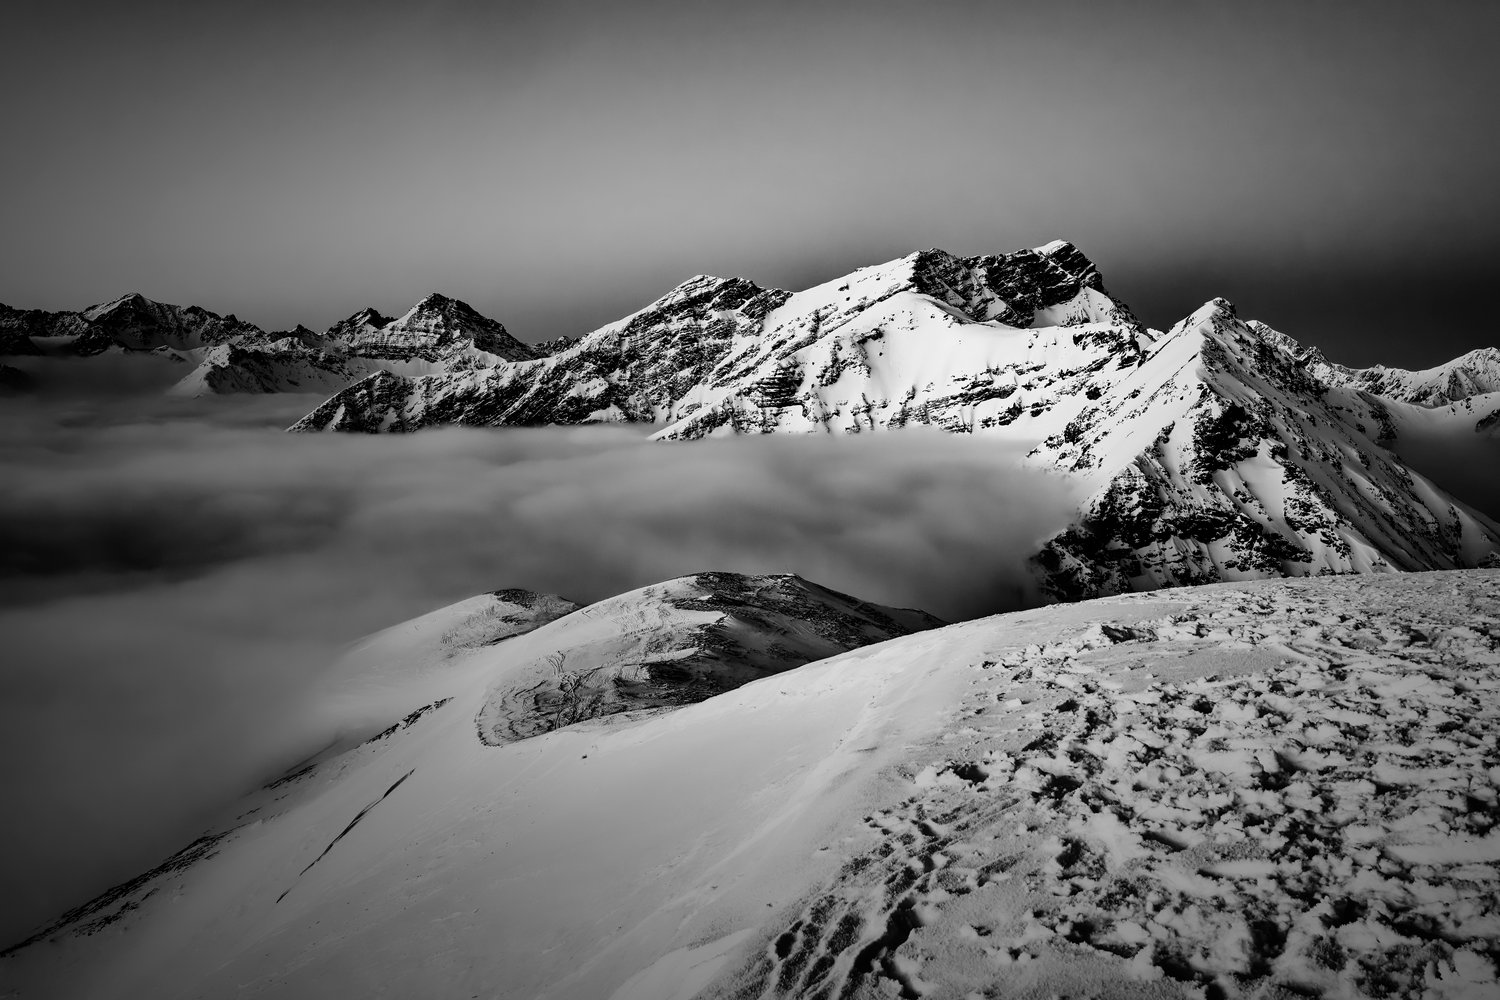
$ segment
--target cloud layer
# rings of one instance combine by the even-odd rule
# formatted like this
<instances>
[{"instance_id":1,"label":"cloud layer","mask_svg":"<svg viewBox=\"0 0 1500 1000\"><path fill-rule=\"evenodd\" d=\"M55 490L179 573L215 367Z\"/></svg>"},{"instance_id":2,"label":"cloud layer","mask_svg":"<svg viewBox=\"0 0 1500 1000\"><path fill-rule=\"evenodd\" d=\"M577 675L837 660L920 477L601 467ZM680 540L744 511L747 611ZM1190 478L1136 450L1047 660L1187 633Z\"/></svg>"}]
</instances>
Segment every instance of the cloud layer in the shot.
<instances>
[{"instance_id":1,"label":"cloud layer","mask_svg":"<svg viewBox=\"0 0 1500 1000\"><path fill-rule=\"evenodd\" d=\"M646 443L636 430L600 428L511 431L446 430L405 437L299 436L277 430L304 401L271 398L199 403L91 395L43 404L6 402L0 436L0 620L7 664L0 676L0 783L14 821L0 831L1 897L13 901L0 928L11 939L53 913L179 847L235 795L326 740L333 721L308 706L309 694L344 642L483 590L517 586L590 601L674 576L705 569L788 572L882 603L917 606L954 620L1021 606L1031 600L1025 558L1065 520L1071 501L1058 477L1020 470L1015 452L955 436L917 433L840 439L784 437L671 445Z\"/></svg>"}]
</instances>

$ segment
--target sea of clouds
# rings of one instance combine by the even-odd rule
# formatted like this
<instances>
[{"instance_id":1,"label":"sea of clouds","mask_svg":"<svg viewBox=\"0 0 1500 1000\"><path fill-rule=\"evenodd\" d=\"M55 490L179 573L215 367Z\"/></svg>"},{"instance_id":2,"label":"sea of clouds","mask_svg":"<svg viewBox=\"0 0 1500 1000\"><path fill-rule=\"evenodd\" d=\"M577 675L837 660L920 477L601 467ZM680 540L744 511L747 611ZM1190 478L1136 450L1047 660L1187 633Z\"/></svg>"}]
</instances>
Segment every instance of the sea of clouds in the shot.
<instances>
[{"instance_id":1,"label":"sea of clouds","mask_svg":"<svg viewBox=\"0 0 1500 1000\"><path fill-rule=\"evenodd\" d=\"M329 740L329 729L373 720L330 718L317 682L347 644L365 634L482 591L518 586L587 602L695 571L789 572L878 603L920 607L952 621L1024 606L1038 599L1026 561L1041 539L1065 525L1075 501L1061 477L1022 468L1016 451L959 436L918 432L833 438L790 436L669 444L648 442L641 428L604 427L521 430L439 430L407 436L291 435L280 430L318 400L304 397L163 398L158 360L121 359L110 377L98 361L37 371L45 393L0 400L0 712L0 784L9 821L0 826L0 931L8 939L181 847L235 797Z\"/></svg>"}]
</instances>

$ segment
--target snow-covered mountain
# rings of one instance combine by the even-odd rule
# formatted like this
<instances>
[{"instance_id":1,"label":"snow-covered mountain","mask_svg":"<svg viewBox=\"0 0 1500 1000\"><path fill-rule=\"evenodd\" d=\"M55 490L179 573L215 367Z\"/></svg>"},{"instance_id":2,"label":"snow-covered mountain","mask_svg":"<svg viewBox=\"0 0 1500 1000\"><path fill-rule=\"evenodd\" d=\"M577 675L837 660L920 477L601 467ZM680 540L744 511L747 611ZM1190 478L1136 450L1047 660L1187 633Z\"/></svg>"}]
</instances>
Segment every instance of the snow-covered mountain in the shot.
<instances>
[{"instance_id":1,"label":"snow-covered mountain","mask_svg":"<svg viewBox=\"0 0 1500 1000\"><path fill-rule=\"evenodd\" d=\"M1386 403L1352 386L1325 383L1296 357L1287 338L1268 338L1263 326L1241 322L1229 302L1214 300L1156 340L1142 361L1035 448L1030 458L1085 477L1096 488L1078 527L1051 541L1040 557L1055 595L1074 598L1168 585L1289 575L1453 568L1476 565L1500 549L1500 526L1454 499L1381 445L1395 434Z\"/></svg>"},{"instance_id":2,"label":"snow-covered mountain","mask_svg":"<svg viewBox=\"0 0 1500 1000\"><path fill-rule=\"evenodd\" d=\"M365 308L320 335L302 326L290 331L267 332L232 315L224 317L197 306L180 306L157 302L135 293L77 312L49 312L0 307L0 355L27 355L47 352L91 356L110 350L153 351L173 360L191 362L194 368L169 390L172 394L192 396L223 393L312 392L333 393L378 371L414 376L472 369L531 359L540 355L508 334L503 326L460 301L437 294L428 295L400 317L390 318Z\"/></svg>"},{"instance_id":3,"label":"snow-covered mountain","mask_svg":"<svg viewBox=\"0 0 1500 1000\"><path fill-rule=\"evenodd\" d=\"M406 680L412 707L383 730L335 747L251 794L219 825L156 868L73 911L0 959L7 994L21 998L409 996L639 1000L924 997L1323 997L1467 1000L1496 996L1500 949L1500 647L1500 571L1261 582L1118 597L988 618L853 649L675 710L650 709L490 739L494 706L550 677L699 642L718 613L741 649L859 645L893 629L880 611L789 578L689 577L581 609L519 591L484 596L383 632L349 653L345 685Z\"/></svg>"},{"instance_id":4,"label":"snow-covered mountain","mask_svg":"<svg viewBox=\"0 0 1500 1000\"><path fill-rule=\"evenodd\" d=\"M1454 425L1452 436L1470 434L1500 405L1500 351L1478 351L1428 372L1342 369L1262 323L1240 321L1230 303L1215 299L1165 333L1146 329L1106 290L1096 267L1074 245L1060 241L1004 256L964 258L929 250L797 293L762 288L746 281L698 276L641 311L540 360L419 377L380 372L334 395L292 427L296 430L403 431L441 424L496 426L614 421L655 423L658 440L769 432L870 432L921 424L1022 442L1031 450L1027 461L1083 478L1091 492L1075 529L1047 543L1039 562L1053 596L1075 598L1151 587L1286 575L1451 568L1476 564L1500 549L1500 528L1395 457L1396 409L1461 401L1482 411L1469 429Z\"/></svg>"},{"instance_id":5,"label":"snow-covered mountain","mask_svg":"<svg viewBox=\"0 0 1500 1000\"><path fill-rule=\"evenodd\" d=\"M529 348L462 302L431 294L398 319L364 309L322 333L267 334L252 328L190 352L171 345L213 342L233 320L131 297L83 312L89 338L146 346L159 341L198 365L171 390L188 396L220 392L326 391L334 393L291 429L388 432L442 425L513 426L619 421L645 423L664 441L750 433L865 433L921 424L1022 444L1033 464L1079 478L1087 488L1076 526L1043 546L1037 565L1052 596L1074 598L1161 586L1290 575L1448 568L1476 565L1500 550L1500 526L1444 489L1447 477L1469 498L1471 480L1425 458L1438 452L1493 463L1500 398L1500 351L1486 348L1427 371L1344 368L1260 322L1240 320L1231 304L1215 299L1166 332L1148 330L1107 290L1096 266L1070 242L1056 241L1030 251L964 258L930 249L798 292L764 288L740 278L695 277L638 312L580 338ZM126 335L151 319L158 333Z\"/></svg>"},{"instance_id":6,"label":"snow-covered mountain","mask_svg":"<svg viewBox=\"0 0 1500 1000\"><path fill-rule=\"evenodd\" d=\"M80 314L89 325L73 348L79 354L95 354L116 346L134 350L153 350L163 348L175 351L188 351L223 343L239 336L261 334L260 329L231 315L222 316L197 306L179 306L153 301L136 292L109 302L89 307Z\"/></svg>"},{"instance_id":7,"label":"snow-covered mountain","mask_svg":"<svg viewBox=\"0 0 1500 1000\"><path fill-rule=\"evenodd\" d=\"M88 321L78 312L51 312L37 309L21 310L0 303L0 355L32 355L42 353L38 340L45 342L57 338L72 342L88 329Z\"/></svg>"},{"instance_id":8,"label":"snow-covered mountain","mask_svg":"<svg viewBox=\"0 0 1500 1000\"><path fill-rule=\"evenodd\" d=\"M337 323L320 336L302 327L290 334L272 335L257 333L239 337L204 353L195 369L171 388L173 394L190 396L233 392L336 391L373 374L391 372L414 376L487 367L536 358L533 350L510 336L503 325L478 313L466 303L435 293L424 298L399 318L389 318L368 307Z\"/></svg>"},{"instance_id":9,"label":"snow-covered mountain","mask_svg":"<svg viewBox=\"0 0 1500 1000\"><path fill-rule=\"evenodd\" d=\"M1331 363L1315 348L1304 348L1288 337L1262 324L1251 322L1262 336L1289 351L1321 380L1327 384L1358 389L1387 398L1428 407L1441 406L1476 396L1500 391L1500 349L1492 348L1476 349L1435 368L1413 371L1379 365L1365 369L1355 369Z\"/></svg>"},{"instance_id":10,"label":"snow-covered mountain","mask_svg":"<svg viewBox=\"0 0 1500 1000\"><path fill-rule=\"evenodd\" d=\"M1096 268L1070 244L1060 242L1000 257L957 258L938 250L923 252L797 293L763 288L743 279L697 276L641 310L540 361L426 378L376 376L339 393L297 424L297 430L411 430L440 423L491 426L624 420L659 424L663 438L688 438L727 432L829 430L850 432L923 422L961 431L1030 422L1087 379L1089 365L1133 362L1150 337L1126 308L1105 293Z\"/></svg>"},{"instance_id":11,"label":"snow-covered mountain","mask_svg":"<svg viewBox=\"0 0 1500 1000\"><path fill-rule=\"evenodd\" d=\"M42 344L56 352L89 357L114 348L137 351L190 352L240 338L265 336L259 328L232 315L222 316L198 306L179 306L148 299L136 292L77 312L65 311L21 310L0 304L0 354L42 354Z\"/></svg>"}]
</instances>

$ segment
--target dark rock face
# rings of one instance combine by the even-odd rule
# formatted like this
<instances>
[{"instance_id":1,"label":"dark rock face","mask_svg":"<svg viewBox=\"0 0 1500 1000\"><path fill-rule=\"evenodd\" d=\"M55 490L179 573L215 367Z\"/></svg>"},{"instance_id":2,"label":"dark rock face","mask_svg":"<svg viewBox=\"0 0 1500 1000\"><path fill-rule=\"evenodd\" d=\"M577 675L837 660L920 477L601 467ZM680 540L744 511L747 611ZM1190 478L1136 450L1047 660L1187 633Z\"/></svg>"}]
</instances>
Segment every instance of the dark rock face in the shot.
<instances>
[{"instance_id":1,"label":"dark rock face","mask_svg":"<svg viewBox=\"0 0 1500 1000\"><path fill-rule=\"evenodd\" d=\"M1036 312L1071 301L1086 287L1104 293L1103 281L1095 265L1070 243L1058 242L1037 250L1023 250L1008 254L959 258L936 249L918 253L913 271L916 288L963 311L970 318L978 322L995 320L1024 329L1034 324ZM1124 313L1121 320L1128 324L1133 318Z\"/></svg>"},{"instance_id":2,"label":"dark rock face","mask_svg":"<svg viewBox=\"0 0 1500 1000\"><path fill-rule=\"evenodd\" d=\"M78 312L50 312L36 309L22 310L0 304L0 355L35 355L43 352L31 338L76 337L86 329L88 324Z\"/></svg>"},{"instance_id":3,"label":"dark rock face","mask_svg":"<svg viewBox=\"0 0 1500 1000\"><path fill-rule=\"evenodd\" d=\"M543 341L530 345L533 352L539 357L548 357L563 352L579 343L580 338L574 337L563 336Z\"/></svg>"}]
</instances>

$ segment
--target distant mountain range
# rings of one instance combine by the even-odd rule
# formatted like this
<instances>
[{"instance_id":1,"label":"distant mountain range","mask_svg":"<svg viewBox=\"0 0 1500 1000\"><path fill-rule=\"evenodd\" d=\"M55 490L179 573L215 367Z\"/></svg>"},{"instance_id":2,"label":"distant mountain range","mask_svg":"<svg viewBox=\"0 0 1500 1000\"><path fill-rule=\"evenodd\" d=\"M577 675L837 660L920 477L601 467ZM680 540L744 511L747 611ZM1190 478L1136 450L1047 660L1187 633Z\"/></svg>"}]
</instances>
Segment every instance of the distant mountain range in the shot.
<instances>
[{"instance_id":1,"label":"distant mountain range","mask_svg":"<svg viewBox=\"0 0 1500 1000\"><path fill-rule=\"evenodd\" d=\"M1037 566L1049 595L1065 600L1174 585L1278 576L1458 568L1500 559L1500 525L1454 497L1394 453L1406 429L1418 425L1468 454L1500 461L1500 350L1487 347L1426 371L1345 368L1215 298L1166 332L1148 329L1106 287L1096 266L1070 242L1056 241L1033 250L965 258L930 249L795 293L736 278L694 277L643 309L579 338L530 347L462 302L432 294L394 320L366 308L318 335L304 328L274 334L200 308L162 305L135 295L71 314L0 309L0 351L152 351L195 365L170 391L190 395L232 392L327 391L331 397L293 425L295 431L401 432L446 425L490 427L617 422L648 423L662 441L751 433L864 433L922 425L1025 444L1029 462L1081 479L1088 495L1073 528L1038 544Z\"/></svg>"}]
</instances>

